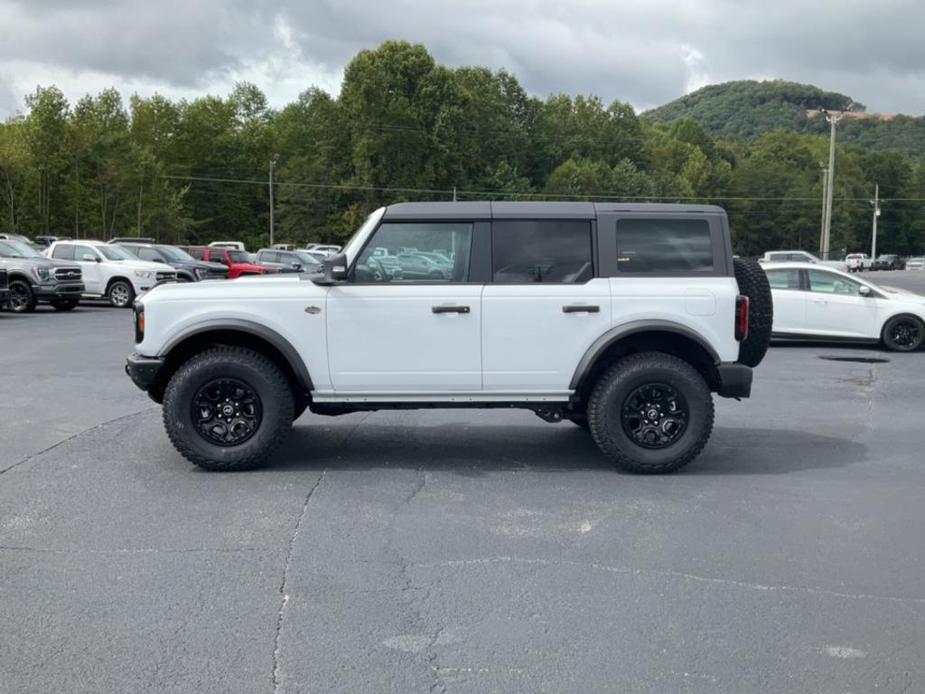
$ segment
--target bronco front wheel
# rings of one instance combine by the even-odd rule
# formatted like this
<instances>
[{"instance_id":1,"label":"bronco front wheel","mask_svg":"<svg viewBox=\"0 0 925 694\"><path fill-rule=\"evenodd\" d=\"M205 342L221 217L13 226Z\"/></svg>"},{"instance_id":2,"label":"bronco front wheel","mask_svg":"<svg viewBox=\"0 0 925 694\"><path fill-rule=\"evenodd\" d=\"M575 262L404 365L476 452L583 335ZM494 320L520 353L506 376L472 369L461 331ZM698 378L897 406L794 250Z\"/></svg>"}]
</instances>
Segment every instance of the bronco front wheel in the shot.
<instances>
[{"instance_id":1,"label":"bronco front wheel","mask_svg":"<svg viewBox=\"0 0 925 694\"><path fill-rule=\"evenodd\" d=\"M621 469L636 473L667 473L679 469L691 461L702 451L712 432L714 409L710 390L702 375L687 362L677 357L659 352L646 352L627 356L614 364L601 377L595 386L589 399L587 415L591 433L599 448Z\"/></svg>"},{"instance_id":2,"label":"bronco front wheel","mask_svg":"<svg viewBox=\"0 0 925 694\"><path fill-rule=\"evenodd\" d=\"M264 464L289 433L294 411L292 391L282 372L271 360L248 349L233 347L219 347L197 354L179 368L169 381L163 400L163 419L170 440L181 454L196 465L209 470L228 471L251 469Z\"/></svg>"}]
</instances>

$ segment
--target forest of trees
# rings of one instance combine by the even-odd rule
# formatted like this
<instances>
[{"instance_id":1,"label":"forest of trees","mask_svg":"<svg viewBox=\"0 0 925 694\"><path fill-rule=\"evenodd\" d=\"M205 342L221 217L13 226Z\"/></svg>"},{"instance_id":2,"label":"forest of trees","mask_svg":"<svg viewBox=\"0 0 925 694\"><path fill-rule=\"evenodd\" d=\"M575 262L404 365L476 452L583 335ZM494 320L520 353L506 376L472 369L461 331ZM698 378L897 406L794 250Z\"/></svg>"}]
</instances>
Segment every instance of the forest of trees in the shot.
<instances>
[{"instance_id":1,"label":"forest of trees","mask_svg":"<svg viewBox=\"0 0 925 694\"><path fill-rule=\"evenodd\" d=\"M239 84L230 95L174 102L161 96L123 98L113 89L69 104L56 87L40 87L26 98L27 113L0 124L0 232L106 238L115 234L155 236L163 242L202 242L215 239L242 239L254 248L268 243L269 162L278 155L274 181L277 241L343 241L376 206L406 200L486 199L621 199L720 204L729 211L737 253L750 256L779 246L817 249L822 201L821 162L827 161L828 137L782 126L752 137L715 136L691 117L663 120L639 116L625 103L606 104L594 96L553 95L543 99L528 95L512 74L475 67L450 68L437 64L424 46L389 41L353 57L337 98L312 87L281 110L270 109L263 93L254 84ZM862 251L868 248L874 184L879 183L883 209L879 250L918 255L925 251L925 158L879 145L867 147L845 142L838 147L832 249ZM816 90L826 100L842 97Z\"/></svg>"}]
</instances>

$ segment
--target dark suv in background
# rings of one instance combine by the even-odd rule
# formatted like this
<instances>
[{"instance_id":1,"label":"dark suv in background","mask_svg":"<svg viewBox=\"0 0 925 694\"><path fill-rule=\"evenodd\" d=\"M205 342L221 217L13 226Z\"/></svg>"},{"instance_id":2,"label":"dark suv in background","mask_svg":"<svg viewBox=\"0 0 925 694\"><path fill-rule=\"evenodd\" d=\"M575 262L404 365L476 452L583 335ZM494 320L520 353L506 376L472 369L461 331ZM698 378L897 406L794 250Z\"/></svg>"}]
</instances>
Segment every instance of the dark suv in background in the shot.
<instances>
[{"instance_id":1,"label":"dark suv in background","mask_svg":"<svg viewBox=\"0 0 925 694\"><path fill-rule=\"evenodd\" d=\"M229 267L221 263L198 260L182 250L173 246L162 244L157 244L117 242L117 244L135 255L142 260L166 264L177 271L177 281L196 281L210 279L228 279Z\"/></svg>"},{"instance_id":2,"label":"dark suv in background","mask_svg":"<svg viewBox=\"0 0 925 694\"><path fill-rule=\"evenodd\" d=\"M58 311L67 311L76 307L85 288L80 267L74 263L50 259L42 255L29 245L15 240L0 240L0 266L7 271L9 282L9 297L7 301L11 310L19 313L32 311L38 303L49 303Z\"/></svg>"}]
</instances>

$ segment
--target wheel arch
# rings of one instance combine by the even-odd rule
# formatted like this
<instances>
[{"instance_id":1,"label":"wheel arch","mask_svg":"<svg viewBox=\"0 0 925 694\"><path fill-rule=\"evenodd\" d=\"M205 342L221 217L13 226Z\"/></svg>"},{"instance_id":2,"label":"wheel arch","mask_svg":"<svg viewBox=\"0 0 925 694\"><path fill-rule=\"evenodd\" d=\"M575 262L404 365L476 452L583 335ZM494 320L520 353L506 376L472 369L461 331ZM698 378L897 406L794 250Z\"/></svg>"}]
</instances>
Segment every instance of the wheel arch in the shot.
<instances>
[{"instance_id":1,"label":"wheel arch","mask_svg":"<svg viewBox=\"0 0 925 694\"><path fill-rule=\"evenodd\" d=\"M687 361L703 376L712 390L717 390L719 383L716 367L721 361L718 354L705 338L689 327L671 321L659 320L645 320L632 322L612 328L603 334L588 348L576 368L569 386L585 401L598 375L616 360L626 355L646 351L659 351L674 355Z\"/></svg>"},{"instance_id":2,"label":"wheel arch","mask_svg":"<svg viewBox=\"0 0 925 694\"><path fill-rule=\"evenodd\" d=\"M162 398L164 389L174 372L191 357L212 347L222 345L243 347L258 352L273 361L283 372L292 387L295 400L306 402L313 387L309 371L295 347L284 337L272 329L255 322L239 319L224 319L213 321L205 321L171 338L158 353L164 360L164 364L149 392L156 401Z\"/></svg>"},{"instance_id":3,"label":"wheel arch","mask_svg":"<svg viewBox=\"0 0 925 694\"><path fill-rule=\"evenodd\" d=\"M107 282L104 294L108 294L113 284L118 281L123 281L129 284L133 291L135 291L135 287L130 278L120 275L111 276Z\"/></svg>"},{"instance_id":4,"label":"wheel arch","mask_svg":"<svg viewBox=\"0 0 925 694\"><path fill-rule=\"evenodd\" d=\"M919 322L923 326L925 326L925 317L909 311L901 311L890 315L883 320L879 333L880 339L882 340L887 326L890 322L898 318L910 318Z\"/></svg>"}]
</instances>

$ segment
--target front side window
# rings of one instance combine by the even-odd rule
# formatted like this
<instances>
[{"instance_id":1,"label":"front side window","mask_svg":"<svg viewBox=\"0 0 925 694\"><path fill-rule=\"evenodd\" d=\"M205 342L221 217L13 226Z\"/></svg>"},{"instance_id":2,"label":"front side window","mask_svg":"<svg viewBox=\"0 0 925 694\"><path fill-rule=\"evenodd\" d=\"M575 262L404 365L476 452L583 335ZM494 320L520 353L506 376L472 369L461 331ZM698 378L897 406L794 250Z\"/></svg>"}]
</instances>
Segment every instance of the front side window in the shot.
<instances>
[{"instance_id":1,"label":"front side window","mask_svg":"<svg viewBox=\"0 0 925 694\"><path fill-rule=\"evenodd\" d=\"M228 250L227 255L228 259L233 263L250 263L251 261L249 256L246 252L242 251L232 250Z\"/></svg>"},{"instance_id":2,"label":"front side window","mask_svg":"<svg viewBox=\"0 0 925 694\"><path fill-rule=\"evenodd\" d=\"M377 230L359 256L354 272L354 281L359 282L465 282L468 278L470 252L472 240L473 224L465 222L385 222ZM446 258L446 262L438 262L430 254L436 254Z\"/></svg>"},{"instance_id":3,"label":"front side window","mask_svg":"<svg viewBox=\"0 0 925 694\"><path fill-rule=\"evenodd\" d=\"M848 295L851 296L858 296L861 284L854 281L835 274L822 271L810 270L808 273L810 286L810 290L815 293Z\"/></svg>"},{"instance_id":4,"label":"front side window","mask_svg":"<svg viewBox=\"0 0 925 694\"><path fill-rule=\"evenodd\" d=\"M151 248L143 247L138 249L136 254L143 260L154 262L163 262L163 259L157 251Z\"/></svg>"},{"instance_id":5,"label":"front side window","mask_svg":"<svg viewBox=\"0 0 925 694\"><path fill-rule=\"evenodd\" d=\"M80 245L76 245L74 248L74 259L78 261L97 261L98 256L91 247Z\"/></svg>"},{"instance_id":6,"label":"front side window","mask_svg":"<svg viewBox=\"0 0 925 694\"><path fill-rule=\"evenodd\" d=\"M188 252L191 257L195 259L200 261L205 259L205 253L204 249L200 248L189 248L187 252Z\"/></svg>"},{"instance_id":7,"label":"front side window","mask_svg":"<svg viewBox=\"0 0 925 694\"><path fill-rule=\"evenodd\" d=\"M561 283L574 284L587 282L594 277L591 226L590 221L578 220L503 220L492 223L492 271L493 281L499 283Z\"/></svg>"},{"instance_id":8,"label":"front side window","mask_svg":"<svg viewBox=\"0 0 925 694\"><path fill-rule=\"evenodd\" d=\"M618 268L621 273L707 273L714 270L712 239L708 221L700 219L619 219L616 226L617 256Z\"/></svg>"},{"instance_id":9,"label":"front side window","mask_svg":"<svg viewBox=\"0 0 925 694\"><path fill-rule=\"evenodd\" d=\"M801 289L799 273L799 269L783 269L781 270L770 270L766 272L771 289L782 289L797 290Z\"/></svg>"},{"instance_id":10,"label":"front side window","mask_svg":"<svg viewBox=\"0 0 925 694\"><path fill-rule=\"evenodd\" d=\"M135 257L130 252L118 246L110 245L103 246L99 246L99 250L106 259L114 261L131 260Z\"/></svg>"}]
</instances>

